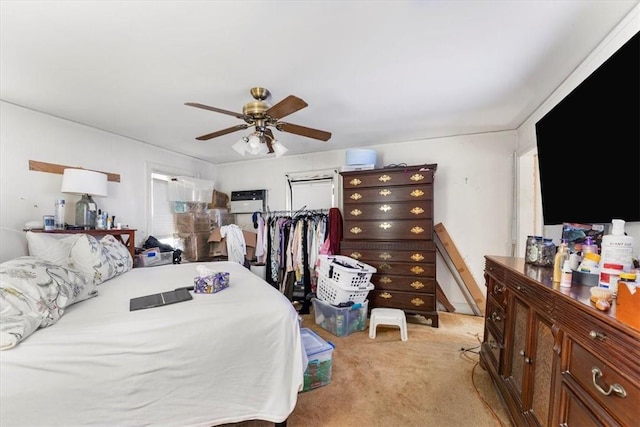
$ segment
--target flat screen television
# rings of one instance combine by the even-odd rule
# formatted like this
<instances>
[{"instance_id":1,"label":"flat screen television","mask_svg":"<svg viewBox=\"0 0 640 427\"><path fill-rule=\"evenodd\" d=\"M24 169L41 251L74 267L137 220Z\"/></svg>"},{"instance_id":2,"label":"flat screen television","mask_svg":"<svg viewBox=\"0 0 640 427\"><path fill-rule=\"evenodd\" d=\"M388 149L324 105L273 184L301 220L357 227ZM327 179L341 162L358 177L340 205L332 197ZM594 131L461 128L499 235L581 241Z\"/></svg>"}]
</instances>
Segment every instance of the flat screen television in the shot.
<instances>
[{"instance_id":1,"label":"flat screen television","mask_svg":"<svg viewBox=\"0 0 640 427\"><path fill-rule=\"evenodd\" d=\"M601 224L610 223L612 219L622 219L628 222L640 221L640 32L638 32L540 120L535 124L537 143L539 171L544 226L566 223Z\"/></svg>"}]
</instances>

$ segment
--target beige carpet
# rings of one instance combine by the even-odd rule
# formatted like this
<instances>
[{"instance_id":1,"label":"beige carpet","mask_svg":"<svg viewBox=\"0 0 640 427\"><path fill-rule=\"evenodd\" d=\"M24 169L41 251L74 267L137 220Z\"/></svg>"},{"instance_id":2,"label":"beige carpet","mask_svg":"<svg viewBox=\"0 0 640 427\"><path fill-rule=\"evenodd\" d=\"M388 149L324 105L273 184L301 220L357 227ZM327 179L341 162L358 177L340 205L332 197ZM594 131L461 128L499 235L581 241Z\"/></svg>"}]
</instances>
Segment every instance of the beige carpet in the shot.
<instances>
[{"instance_id":1,"label":"beige carpet","mask_svg":"<svg viewBox=\"0 0 640 427\"><path fill-rule=\"evenodd\" d=\"M404 427L511 426L506 412L486 372L477 363L479 357L477 353L483 332L483 318L469 315L441 312L439 329L420 324L421 317L408 317L408 341L402 343L398 327L378 326L376 339L368 338L368 329L339 338L316 325L312 314L303 316L303 326L313 330L324 339L333 343L331 382L325 386L299 394L297 405L287 422L287 427L358 427L365 426ZM259 427L273 425L268 423L249 422L238 424L243 427Z\"/></svg>"}]
</instances>

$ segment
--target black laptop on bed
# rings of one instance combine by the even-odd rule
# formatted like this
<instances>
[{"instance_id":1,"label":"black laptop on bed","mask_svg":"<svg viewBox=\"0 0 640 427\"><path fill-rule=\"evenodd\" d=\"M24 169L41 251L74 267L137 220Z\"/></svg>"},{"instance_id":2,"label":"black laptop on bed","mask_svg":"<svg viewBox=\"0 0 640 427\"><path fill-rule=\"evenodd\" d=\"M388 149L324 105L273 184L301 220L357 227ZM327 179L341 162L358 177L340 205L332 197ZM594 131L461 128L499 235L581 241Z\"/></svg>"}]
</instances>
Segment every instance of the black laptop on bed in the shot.
<instances>
[{"instance_id":1,"label":"black laptop on bed","mask_svg":"<svg viewBox=\"0 0 640 427\"><path fill-rule=\"evenodd\" d=\"M130 301L130 311L155 307L176 303L193 299L191 294L187 288L180 288L173 291L169 291L156 294L149 295L133 298Z\"/></svg>"}]
</instances>

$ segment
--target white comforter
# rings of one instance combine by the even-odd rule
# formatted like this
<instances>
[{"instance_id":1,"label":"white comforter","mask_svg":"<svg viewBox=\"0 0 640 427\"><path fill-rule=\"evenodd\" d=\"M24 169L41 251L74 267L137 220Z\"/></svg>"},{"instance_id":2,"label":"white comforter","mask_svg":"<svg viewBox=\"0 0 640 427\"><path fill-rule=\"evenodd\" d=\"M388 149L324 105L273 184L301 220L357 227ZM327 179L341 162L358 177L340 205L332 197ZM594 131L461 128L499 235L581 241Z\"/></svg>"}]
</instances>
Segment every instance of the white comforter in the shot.
<instances>
[{"instance_id":1,"label":"white comforter","mask_svg":"<svg viewBox=\"0 0 640 427\"><path fill-rule=\"evenodd\" d=\"M231 262L205 263L209 268L230 272L230 287L214 294L194 294L193 300L161 307L129 312L130 298L192 285L198 263L139 268L99 285L99 296L70 307L55 325L37 331L14 348L0 353L0 426L77 426L81 425L122 426L160 425L173 426L209 426L252 419L281 422L294 410L308 360L301 341L297 314L288 300L274 288L239 264Z\"/></svg>"}]
</instances>

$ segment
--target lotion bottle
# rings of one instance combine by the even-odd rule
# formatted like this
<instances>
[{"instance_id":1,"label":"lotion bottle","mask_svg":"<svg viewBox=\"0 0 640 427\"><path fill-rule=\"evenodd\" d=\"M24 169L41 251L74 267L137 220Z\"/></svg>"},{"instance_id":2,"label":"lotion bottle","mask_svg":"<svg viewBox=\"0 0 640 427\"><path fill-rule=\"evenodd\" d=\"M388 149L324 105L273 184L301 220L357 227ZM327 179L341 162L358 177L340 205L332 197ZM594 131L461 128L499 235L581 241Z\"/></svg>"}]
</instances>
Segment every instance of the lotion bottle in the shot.
<instances>
[{"instance_id":1,"label":"lotion bottle","mask_svg":"<svg viewBox=\"0 0 640 427\"><path fill-rule=\"evenodd\" d=\"M626 235L624 229L625 225L625 221L620 219L612 219L612 226L610 234L603 236L601 247L601 257L600 264L601 268L606 263L613 263L623 265L623 271L631 271L633 264L633 250L634 240L632 236Z\"/></svg>"},{"instance_id":2,"label":"lotion bottle","mask_svg":"<svg viewBox=\"0 0 640 427\"><path fill-rule=\"evenodd\" d=\"M569 260L569 256L570 256L568 244L566 239L561 239L561 242L554 259L553 269L554 267L553 276L553 282L560 283L562 275L562 270L564 266L564 262Z\"/></svg>"}]
</instances>

